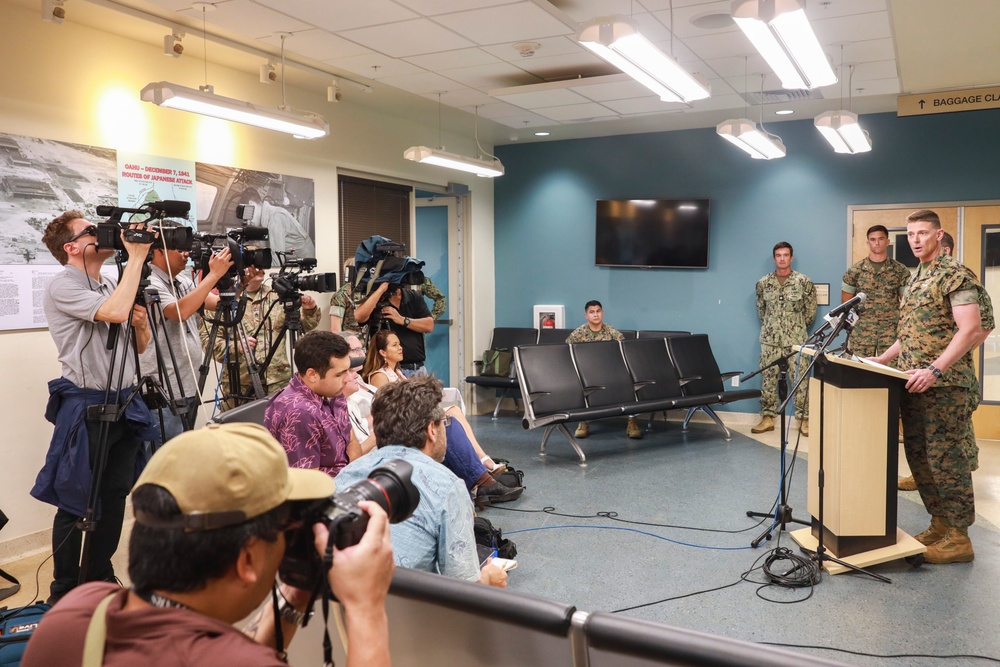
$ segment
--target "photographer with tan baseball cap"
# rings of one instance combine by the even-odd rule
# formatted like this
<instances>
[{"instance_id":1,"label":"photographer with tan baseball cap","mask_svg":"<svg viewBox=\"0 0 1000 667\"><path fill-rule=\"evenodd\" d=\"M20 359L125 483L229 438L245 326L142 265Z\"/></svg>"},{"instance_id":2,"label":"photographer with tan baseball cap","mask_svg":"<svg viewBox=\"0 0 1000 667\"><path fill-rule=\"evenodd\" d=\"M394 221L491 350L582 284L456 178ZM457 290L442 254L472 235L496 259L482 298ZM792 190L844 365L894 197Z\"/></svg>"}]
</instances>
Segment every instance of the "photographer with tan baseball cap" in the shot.
<instances>
[{"instance_id":1,"label":"photographer with tan baseball cap","mask_svg":"<svg viewBox=\"0 0 1000 667\"><path fill-rule=\"evenodd\" d=\"M132 494L136 522L131 535L129 549L130 588L120 589L115 584L94 582L77 587L46 614L29 644L22 664L27 667L80 664L86 652L93 665L203 665L284 666L276 649L275 617L280 617L281 634L287 644L305 615L310 592L282 584L276 587L276 575L286 549L286 531L295 529L292 502L327 498L334 493L334 480L320 471L288 468L285 451L262 426L236 422L186 432L166 443L153 457L138 480ZM387 515L376 503L363 501L358 505L371 516L359 544L334 551L333 565L328 575L331 587L344 608L350 649L347 662L349 667L390 665L385 599L394 568ZM243 633L232 625L255 610L275 590L277 603L266 605ZM313 528L316 549L321 555L327 544L328 527L318 522Z\"/></svg>"}]
</instances>

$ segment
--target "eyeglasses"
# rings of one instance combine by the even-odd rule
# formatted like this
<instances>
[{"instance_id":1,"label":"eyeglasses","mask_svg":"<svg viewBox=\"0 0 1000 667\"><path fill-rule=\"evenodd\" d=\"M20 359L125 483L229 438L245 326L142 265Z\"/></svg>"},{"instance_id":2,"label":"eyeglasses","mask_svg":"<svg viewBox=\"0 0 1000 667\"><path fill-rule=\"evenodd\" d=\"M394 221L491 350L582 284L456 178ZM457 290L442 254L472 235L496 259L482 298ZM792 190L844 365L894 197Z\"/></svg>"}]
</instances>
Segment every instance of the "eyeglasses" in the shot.
<instances>
[{"instance_id":1,"label":"eyeglasses","mask_svg":"<svg viewBox=\"0 0 1000 667\"><path fill-rule=\"evenodd\" d=\"M97 236L97 227L92 225L86 228L77 234L71 237L67 242L73 242L79 239L84 236L90 235L91 236Z\"/></svg>"},{"instance_id":2,"label":"eyeglasses","mask_svg":"<svg viewBox=\"0 0 1000 667\"><path fill-rule=\"evenodd\" d=\"M350 350L351 356L365 356L365 349L362 347L351 347Z\"/></svg>"},{"instance_id":3,"label":"eyeglasses","mask_svg":"<svg viewBox=\"0 0 1000 667\"><path fill-rule=\"evenodd\" d=\"M446 428L450 426L453 420L452 416L446 415L441 418L442 419L436 420L439 422Z\"/></svg>"}]
</instances>

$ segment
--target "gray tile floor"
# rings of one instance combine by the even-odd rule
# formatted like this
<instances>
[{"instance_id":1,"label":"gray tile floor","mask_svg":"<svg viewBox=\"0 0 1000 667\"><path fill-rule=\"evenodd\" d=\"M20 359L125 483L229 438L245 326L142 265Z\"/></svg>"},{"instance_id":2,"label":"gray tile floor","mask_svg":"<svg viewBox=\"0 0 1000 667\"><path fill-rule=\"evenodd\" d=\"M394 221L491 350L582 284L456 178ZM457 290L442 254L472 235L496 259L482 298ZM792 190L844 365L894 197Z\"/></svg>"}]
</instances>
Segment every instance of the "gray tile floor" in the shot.
<instances>
[{"instance_id":1,"label":"gray tile floor","mask_svg":"<svg viewBox=\"0 0 1000 667\"><path fill-rule=\"evenodd\" d=\"M790 590L739 581L775 545L799 551L786 533L752 550L748 544L765 528L746 516L746 510L769 511L778 491L779 451L736 432L728 444L712 424L693 424L685 435L676 423L659 423L641 442L626 439L624 419L591 423L591 437L582 443L589 463L583 468L558 432L550 438L547 456L538 455L542 429L526 432L510 413L493 422L488 416L471 419L478 437L488 453L506 458L525 471L526 492L518 502L485 510L486 515L517 543L519 568L511 573L510 588L573 603L584 611L609 611L651 603L623 614L751 641L836 648L871 654L926 654L936 656L987 656L989 660L968 657L932 658L877 658L816 649L795 649L858 665L978 665L1000 662L1000 633L997 629L1000 575L1000 534L990 522L981 520L969 530L978 556L972 564L913 567L901 560L875 566L871 569L893 580L889 585L859 574L824 575L816 587ZM924 529L929 520L915 493L899 495L899 526L912 535ZM791 483L789 500L797 518L806 519L805 460L800 460ZM655 602L736 583L729 588L659 603ZM620 521L594 516L612 511ZM763 582L759 569L747 576ZM567 517L541 511L548 506ZM664 526L628 524L624 520Z\"/></svg>"}]
</instances>

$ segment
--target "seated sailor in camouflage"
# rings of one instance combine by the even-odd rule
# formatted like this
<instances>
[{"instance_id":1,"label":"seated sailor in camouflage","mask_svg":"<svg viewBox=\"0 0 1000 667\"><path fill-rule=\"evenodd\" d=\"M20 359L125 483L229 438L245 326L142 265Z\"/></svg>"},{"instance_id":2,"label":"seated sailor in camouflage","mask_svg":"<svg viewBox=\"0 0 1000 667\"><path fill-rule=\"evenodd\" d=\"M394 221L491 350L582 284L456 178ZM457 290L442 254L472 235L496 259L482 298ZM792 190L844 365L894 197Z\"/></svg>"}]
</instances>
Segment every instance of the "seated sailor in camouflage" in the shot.
<instances>
[{"instance_id":1,"label":"seated sailor in camouflage","mask_svg":"<svg viewBox=\"0 0 1000 667\"><path fill-rule=\"evenodd\" d=\"M904 292L897 341L875 360L882 364L899 356L898 368L910 375L901 400L901 414L904 426L905 454L922 500L931 518L931 527L914 537L927 547L923 558L930 563L970 562L975 557L967 529L975 521L975 505L967 443L972 412L970 395L977 384L971 350L983 339L978 293L979 283L970 270L948 256L938 254L943 233L937 213L923 209L907 217L907 237L913 253L922 263Z\"/></svg>"},{"instance_id":2,"label":"seated sailor in camouflage","mask_svg":"<svg viewBox=\"0 0 1000 667\"><path fill-rule=\"evenodd\" d=\"M587 322L573 331L566 339L566 343L574 343L617 340L623 340L624 336L617 330L603 322L603 306L598 300L590 300L585 305L585 313ZM626 433L630 439L642 439L642 432L638 424L636 415L631 415L628 420ZM585 438L589 436L589 423L580 421L575 433L576 438Z\"/></svg>"},{"instance_id":3,"label":"seated sailor in camouflage","mask_svg":"<svg viewBox=\"0 0 1000 667\"><path fill-rule=\"evenodd\" d=\"M867 298L864 305L864 312L850 334L850 350L859 357L872 357L882 353L895 341L899 314L899 303L904 288L910 277L910 271L901 263L888 257L888 231L883 225L875 225L867 230L868 256L851 266L844 274L842 285L842 303L859 293L864 293Z\"/></svg>"},{"instance_id":4,"label":"seated sailor in camouflage","mask_svg":"<svg viewBox=\"0 0 1000 667\"><path fill-rule=\"evenodd\" d=\"M778 242L773 249L775 271L761 278L756 284L756 304L762 326L759 340L761 344L760 367L764 367L781 357L790 354L794 345L803 343L808 338L808 331L817 311L816 291L813 282L805 275L792 270L793 248L788 242ZM779 402L777 388L779 369L773 366L763 372L760 421L751 429L754 434L774 430L774 418ZM795 413L802 435L808 436L808 407L806 399L807 382L802 382L795 396ZM794 364L790 362L789 388L794 378Z\"/></svg>"}]
</instances>

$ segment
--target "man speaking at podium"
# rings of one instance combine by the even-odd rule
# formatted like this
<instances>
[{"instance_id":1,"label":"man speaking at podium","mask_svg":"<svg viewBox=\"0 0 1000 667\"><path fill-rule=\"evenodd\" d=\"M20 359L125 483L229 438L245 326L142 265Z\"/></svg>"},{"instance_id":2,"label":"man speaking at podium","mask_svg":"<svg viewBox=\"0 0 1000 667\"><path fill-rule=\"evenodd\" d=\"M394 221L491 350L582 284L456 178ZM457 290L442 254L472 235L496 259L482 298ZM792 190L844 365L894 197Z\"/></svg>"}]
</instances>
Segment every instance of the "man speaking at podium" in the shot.
<instances>
[{"instance_id":1,"label":"man speaking at podium","mask_svg":"<svg viewBox=\"0 0 1000 667\"><path fill-rule=\"evenodd\" d=\"M939 218L934 211L920 210L907 216L907 238L913 253L921 262L918 270L905 289L902 300L897 341L874 361L885 364L899 356L898 368L910 375L901 401L905 454L923 502L931 518L931 527L914 537L928 548L924 555L925 562L941 564L973 561L974 553L967 529L975 521L975 508L969 457L965 454L964 443L972 417L970 395L977 383L970 351L980 342L982 330L978 297L978 283L971 271L947 255L938 254L943 232Z\"/></svg>"}]
</instances>

